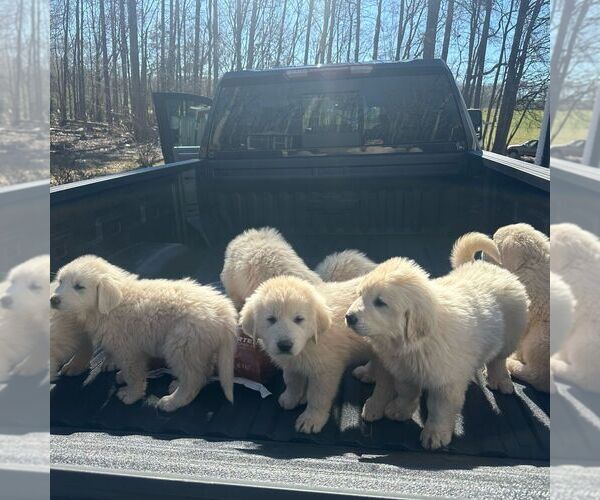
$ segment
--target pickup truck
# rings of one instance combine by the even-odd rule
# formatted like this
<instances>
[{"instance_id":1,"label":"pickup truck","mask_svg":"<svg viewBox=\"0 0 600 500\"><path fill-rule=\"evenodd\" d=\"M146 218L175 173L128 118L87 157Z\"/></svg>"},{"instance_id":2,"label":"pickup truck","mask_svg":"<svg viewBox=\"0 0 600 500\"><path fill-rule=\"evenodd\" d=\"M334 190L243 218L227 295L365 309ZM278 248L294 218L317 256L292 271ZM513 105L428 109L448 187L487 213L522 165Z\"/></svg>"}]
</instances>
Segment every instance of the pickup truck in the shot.
<instances>
[{"instance_id":1,"label":"pickup truck","mask_svg":"<svg viewBox=\"0 0 600 500\"><path fill-rule=\"evenodd\" d=\"M414 258L435 277L448 272L450 247L457 237L471 230L490 234L507 223L526 222L549 233L549 169L480 150L476 133L478 112L469 113L446 63L435 61L357 64L236 72L223 75L213 99L187 94L156 93L154 100L166 164L51 188L51 262L53 271L78 256L91 252L144 277L178 278L190 276L205 284L218 284L226 243L246 228L268 226L278 228L311 267L332 252L356 247L377 262L398 255ZM284 384L278 372L266 386L272 395L264 398L257 392L236 383L234 405L228 403L215 383L206 387L192 404L168 415L141 403L127 406L116 399L114 373L99 373L87 384L88 373L78 377L61 377L51 390L51 485L53 498L323 498L390 497L529 498L549 496L549 397L516 380L516 394L507 397L471 383L456 438L445 451L430 453L419 447L419 421L363 423L359 410L372 389L346 373L328 423L320 434L308 436L293 431L298 411L283 411L276 402ZM149 392L161 396L168 388L169 376L159 372L149 385Z\"/></svg>"}]
</instances>

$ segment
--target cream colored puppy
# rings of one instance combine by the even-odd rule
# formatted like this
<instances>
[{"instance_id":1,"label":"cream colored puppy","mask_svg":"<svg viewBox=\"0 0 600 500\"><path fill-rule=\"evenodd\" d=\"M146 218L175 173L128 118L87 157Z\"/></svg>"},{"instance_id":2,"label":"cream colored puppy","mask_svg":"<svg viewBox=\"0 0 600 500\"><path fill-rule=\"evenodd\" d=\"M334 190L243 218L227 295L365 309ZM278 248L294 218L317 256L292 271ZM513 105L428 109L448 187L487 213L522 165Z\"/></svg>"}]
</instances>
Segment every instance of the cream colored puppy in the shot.
<instances>
[{"instance_id":1,"label":"cream colored puppy","mask_svg":"<svg viewBox=\"0 0 600 500\"><path fill-rule=\"evenodd\" d=\"M68 376L78 376L88 368L93 355L93 347L92 340L85 331L82 322L78 320L77 314L53 309L50 315L50 380L55 381L60 374Z\"/></svg>"},{"instance_id":2,"label":"cream colored puppy","mask_svg":"<svg viewBox=\"0 0 600 500\"><path fill-rule=\"evenodd\" d=\"M148 364L149 358L163 358L176 379L171 385L170 394L158 400L157 407L165 411L173 411L191 402L206 383L214 368L216 359L220 382L227 399L233 402L233 363L236 346L237 313L229 300L211 287L199 285L191 280L140 279L96 256L88 255L76 259L62 268L57 274L58 286L51 300L52 307L74 315L91 337L93 343L98 344L114 361L121 370L120 377L126 384L116 394L126 404L132 404L145 396Z\"/></svg>"},{"instance_id":3,"label":"cream colored puppy","mask_svg":"<svg viewBox=\"0 0 600 500\"><path fill-rule=\"evenodd\" d=\"M475 251L483 251L499 260L498 250L489 237L478 233L469 233L456 242L451 259L454 269L449 275L433 280L414 261L404 258L393 258L381 264L363 279L359 287L359 297L348 310L346 321L357 333L368 338L378 358L392 378L379 371L376 375L376 384L373 394L365 403L362 416L368 421L377 420L385 414L388 418L399 420L409 419L417 408L422 390L427 389L428 416L421 435L422 446L433 449L448 445L452 438L457 415L461 412L468 384L479 369L486 365L488 386L504 393L513 393L513 386L506 365L506 358L515 350L527 323L528 300L525 288L513 274L502 268L482 261L470 262Z\"/></svg>"},{"instance_id":4,"label":"cream colored puppy","mask_svg":"<svg viewBox=\"0 0 600 500\"><path fill-rule=\"evenodd\" d=\"M552 354L559 352L562 348L567 337L574 323L575 315L576 301L571 289L563 279L555 273L550 272L550 313L551 335L551 350Z\"/></svg>"},{"instance_id":5,"label":"cream colored puppy","mask_svg":"<svg viewBox=\"0 0 600 500\"><path fill-rule=\"evenodd\" d=\"M352 249L331 254L318 264L314 271L326 282L340 282L350 280L367 274L373 270L378 265L363 253L357 250ZM365 383L374 383L374 377L373 369L371 361L365 365L356 367L352 372L355 378Z\"/></svg>"},{"instance_id":6,"label":"cream colored puppy","mask_svg":"<svg viewBox=\"0 0 600 500\"><path fill-rule=\"evenodd\" d=\"M318 264L315 271L323 281L330 282L338 282L345 281L365 275L374 269L378 265L363 253L357 250L344 250L344 251L331 254Z\"/></svg>"},{"instance_id":7,"label":"cream colored puppy","mask_svg":"<svg viewBox=\"0 0 600 500\"><path fill-rule=\"evenodd\" d=\"M597 236L573 224L564 223L551 226L551 270L560 275L572 291L576 301L574 324L558 353L553 355L551 361L551 371L554 377L594 392L600 392L600 340L599 327L600 323L599 294L598 288L600 281L600 241Z\"/></svg>"},{"instance_id":8,"label":"cream colored puppy","mask_svg":"<svg viewBox=\"0 0 600 500\"><path fill-rule=\"evenodd\" d=\"M11 269L3 286L3 292L0 298L0 380L5 380L12 374L32 376L48 370L48 346L49 342L48 307L50 260L48 255L41 255L28 260Z\"/></svg>"},{"instance_id":9,"label":"cream colored puppy","mask_svg":"<svg viewBox=\"0 0 600 500\"><path fill-rule=\"evenodd\" d=\"M266 227L259 229L250 229L235 237L228 245L225 252L224 266L220 278L225 288L227 294L233 301L238 311L242 307L245 301L261 283L272 277L283 275L296 276L314 284L322 283L321 278L307 266L290 245L276 229Z\"/></svg>"},{"instance_id":10,"label":"cream colored puppy","mask_svg":"<svg viewBox=\"0 0 600 500\"><path fill-rule=\"evenodd\" d=\"M306 401L307 406L296 422L296 430L305 433L319 433L326 423L344 371L351 364L365 361L369 358L370 350L366 342L346 327L343 320L346 309L356 297L357 281L323 284L317 287L299 278L290 276L280 276L264 281L246 302L240 314L241 325L245 333L258 341L276 365L282 368L286 389L279 398L280 405L285 409L292 409Z\"/></svg>"},{"instance_id":11,"label":"cream colored puppy","mask_svg":"<svg viewBox=\"0 0 600 500\"><path fill-rule=\"evenodd\" d=\"M550 265L550 247L548 237L528 224L520 223L503 227L496 231L493 238L499 250L503 267L514 273L525 286L530 302L528 326L516 352L507 359L507 367L512 375L531 384L537 390L548 392L550 380L550 285L549 281Z\"/></svg>"},{"instance_id":12,"label":"cream colored puppy","mask_svg":"<svg viewBox=\"0 0 600 500\"><path fill-rule=\"evenodd\" d=\"M78 376L88 369L94 354L95 346L91 337L85 330L84 324L78 317L78 313L58 308L52 307L50 313L50 381L56 381L59 375L70 376ZM117 368L112 359L105 353L101 370L106 371L111 371ZM120 269L124 276L128 276L132 279L137 279L138 276ZM51 285L51 291L53 295L59 283L54 281Z\"/></svg>"}]
</instances>

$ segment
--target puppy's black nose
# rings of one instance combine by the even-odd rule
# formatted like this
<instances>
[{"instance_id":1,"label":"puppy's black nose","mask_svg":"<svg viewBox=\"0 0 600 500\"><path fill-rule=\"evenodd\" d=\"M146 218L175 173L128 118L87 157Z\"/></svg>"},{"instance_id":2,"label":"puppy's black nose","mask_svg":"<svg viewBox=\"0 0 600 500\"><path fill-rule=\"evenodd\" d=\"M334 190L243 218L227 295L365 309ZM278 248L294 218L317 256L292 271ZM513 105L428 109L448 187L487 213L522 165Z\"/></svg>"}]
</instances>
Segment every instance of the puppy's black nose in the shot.
<instances>
[{"instance_id":1,"label":"puppy's black nose","mask_svg":"<svg viewBox=\"0 0 600 500\"><path fill-rule=\"evenodd\" d=\"M50 303L52 308L57 308L60 304L61 301L59 296L55 295L52 295L50 299Z\"/></svg>"},{"instance_id":2,"label":"puppy's black nose","mask_svg":"<svg viewBox=\"0 0 600 500\"><path fill-rule=\"evenodd\" d=\"M13 301L12 297L8 295L4 295L0 300L2 307L7 308L7 309L11 307L13 303Z\"/></svg>"},{"instance_id":3,"label":"puppy's black nose","mask_svg":"<svg viewBox=\"0 0 600 500\"><path fill-rule=\"evenodd\" d=\"M293 342L289 340L281 340L277 342L277 346L281 353L289 353L291 350L293 346Z\"/></svg>"},{"instance_id":4,"label":"puppy's black nose","mask_svg":"<svg viewBox=\"0 0 600 500\"><path fill-rule=\"evenodd\" d=\"M353 326L357 324L358 320L357 316L353 314L347 314L345 317L346 322L348 325L349 326Z\"/></svg>"}]
</instances>

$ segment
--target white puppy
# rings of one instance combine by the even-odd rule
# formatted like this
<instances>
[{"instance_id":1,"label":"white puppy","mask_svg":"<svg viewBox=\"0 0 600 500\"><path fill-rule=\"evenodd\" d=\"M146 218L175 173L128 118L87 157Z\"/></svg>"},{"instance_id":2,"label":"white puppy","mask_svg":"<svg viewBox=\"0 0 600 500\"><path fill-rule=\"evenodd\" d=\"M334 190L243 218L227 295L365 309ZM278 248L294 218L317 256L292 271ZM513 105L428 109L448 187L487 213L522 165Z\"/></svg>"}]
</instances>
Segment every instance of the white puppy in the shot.
<instances>
[{"instance_id":1,"label":"white puppy","mask_svg":"<svg viewBox=\"0 0 600 500\"><path fill-rule=\"evenodd\" d=\"M599 292L598 287L600 283L600 242L597 236L573 224L564 223L551 226L551 270L560 275L571 289L576 301L574 325L559 351L551 358L551 369L553 376L591 391L600 392L600 342L599 327L600 323Z\"/></svg>"},{"instance_id":2,"label":"white puppy","mask_svg":"<svg viewBox=\"0 0 600 500\"><path fill-rule=\"evenodd\" d=\"M91 338L114 360L126 385L118 391L117 396L128 405L144 397L149 358L163 358L176 379L170 387L170 394L158 400L158 409L172 411L191 402L206 383L213 370L216 361L221 385L227 398L233 401L233 363L236 346L237 313L229 300L213 288L199 285L191 280L139 279L99 257L88 255L76 259L62 268L57 274L58 286L51 300L52 307L75 315Z\"/></svg>"},{"instance_id":3,"label":"white puppy","mask_svg":"<svg viewBox=\"0 0 600 500\"><path fill-rule=\"evenodd\" d=\"M573 325L575 317L576 300L570 288L560 276L552 272L550 274L550 312L551 334L551 352L554 354L560 351Z\"/></svg>"},{"instance_id":4,"label":"white puppy","mask_svg":"<svg viewBox=\"0 0 600 500\"><path fill-rule=\"evenodd\" d=\"M266 227L259 229L250 229L235 237L228 245L225 252L224 266L220 278L225 288L227 294L233 301L238 311L242 307L245 301L261 283L272 277L283 275L296 276L314 284L321 283L321 278L307 266L290 245L276 229Z\"/></svg>"},{"instance_id":5,"label":"white puppy","mask_svg":"<svg viewBox=\"0 0 600 500\"><path fill-rule=\"evenodd\" d=\"M507 367L512 375L531 384L536 390L549 392L550 374L549 360L550 356L550 286L549 282L550 264L550 249L548 237L528 224L520 223L506 226L496 231L493 238L499 250L503 267L514 273L525 286L530 302L528 326L516 352L507 359Z\"/></svg>"},{"instance_id":6,"label":"white puppy","mask_svg":"<svg viewBox=\"0 0 600 500\"><path fill-rule=\"evenodd\" d=\"M338 282L347 281L367 274L378 265L370 259L363 253L357 250L352 249L331 254L325 257L315 268L315 272L326 282ZM370 383L374 382L374 376L371 361L365 365L356 367L352 373L356 378L365 383Z\"/></svg>"},{"instance_id":7,"label":"white puppy","mask_svg":"<svg viewBox=\"0 0 600 500\"><path fill-rule=\"evenodd\" d=\"M482 251L499 260L498 250L489 237L478 233L469 233L456 242L451 259L454 270L444 277L430 281L428 274L413 261L405 258L393 258L381 264L363 279L359 287L359 297L348 310L346 321L356 332L368 338L379 360L393 377L385 377L385 371L377 370L375 390L363 407L363 417L368 421L380 419L384 414L390 419L401 420L410 419L418 405L422 388L427 390L428 417L421 435L421 442L425 448L435 449L450 444L457 415L461 412L468 384L479 369L487 365L488 386L504 393L513 393L513 386L506 365L506 359L515 349L527 323L528 300L525 288L513 274L502 268L482 261L470 262L475 252Z\"/></svg>"},{"instance_id":8,"label":"white puppy","mask_svg":"<svg viewBox=\"0 0 600 500\"><path fill-rule=\"evenodd\" d=\"M93 355L93 347L92 340L86 332L82 323L78 318L77 314L56 309L52 309L50 315L50 381L56 380L59 374L70 376L78 376L88 368Z\"/></svg>"},{"instance_id":9,"label":"white puppy","mask_svg":"<svg viewBox=\"0 0 600 500\"><path fill-rule=\"evenodd\" d=\"M38 374L48 369L48 346L49 342L48 307L50 260L48 255L42 255L28 260L16 266L9 272L0 301L1 308L0 315L0 379L5 379L12 373L25 376Z\"/></svg>"},{"instance_id":10,"label":"white puppy","mask_svg":"<svg viewBox=\"0 0 600 500\"><path fill-rule=\"evenodd\" d=\"M315 267L315 272L320 276L323 281L330 282L338 282L345 281L365 275L375 268L377 264L371 260L363 253L357 250L344 250L344 251L331 254L326 257Z\"/></svg>"},{"instance_id":11,"label":"white puppy","mask_svg":"<svg viewBox=\"0 0 600 500\"><path fill-rule=\"evenodd\" d=\"M279 398L280 405L285 409L292 409L306 401L307 406L296 422L296 430L305 433L319 433L326 423L342 376L347 366L368 360L370 351L366 342L346 327L343 320L346 309L356 297L357 280L343 283L326 283L316 287L301 279L289 276L281 276L264 281L246 302L240 314L242 328L247 335L259 340L261 346L278 366L282 368L286 389Z\"/></svg>"}]
</instances>

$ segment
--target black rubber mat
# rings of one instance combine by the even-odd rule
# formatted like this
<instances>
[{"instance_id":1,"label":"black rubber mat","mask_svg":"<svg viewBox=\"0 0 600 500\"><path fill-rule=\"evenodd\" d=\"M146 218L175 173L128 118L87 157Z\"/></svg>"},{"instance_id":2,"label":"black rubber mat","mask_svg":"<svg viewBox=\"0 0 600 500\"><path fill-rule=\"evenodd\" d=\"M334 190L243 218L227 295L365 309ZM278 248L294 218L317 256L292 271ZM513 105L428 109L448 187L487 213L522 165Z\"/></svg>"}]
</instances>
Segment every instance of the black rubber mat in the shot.
<instances>
[{"instance_id":1,"label":"black rubber mat","mask_svg":"<svg viewBox=\"0 0 600 500\"><path fill-rule=\"evenodd\" d=\"M283 389L283 382L279 373L269 385L272 395L262 399L259 393L236 384L234 405L226 401L218 384L210 383L191 404L171 414L159 411L147 403L140 402L130 406L124 405L115 395L117 388L113 373L100 373L91 383L84 385L85 377L61 378L51 391L51 424L53 428L68 427L83 430L106 430L157 435L170 434L186 436L309 442L330 445L346 445L385 450L421 450L419 436L425 411L424 404L411 421L399 422L384 420L374 423L365 423L360 416L361 406L372 390L372 386L364 384L354 379L348 370L343 380L328 422L320 434L306 435L294 431L294 424L303 407L287 412L277 404L277 397ZM547 460L549 456L549 437L548 396L516 383L516 394L509 396L491 392L472 382L468 392L462 418L457 425L458 436L453 440L447 451L460 454L533 460ZM159 396L166 395L170 379L169 374L150 379L148 394Z\"/></svg>"},{"instance_id":2,"label":"black rubber mat","mask_svg":"<svg viewBox=\"0 0 600 500\"><path fill-rule=\"evenodd\" d=\"M144 403L125 406L115 396L117 388L113 373L101 373L91 383L84 385L85 376L60 379L51 392L51 425L55 428L66 427L84 430L103 430L160 435L172 434L186 436L276 441L281 442L297 441L329 445L344 445L385 450L421 450L419 436L425 413L424 404L411 421L401 423L384 420L374 423L365 423L360 416L361 407L373 388L356 380L348 372L343 380L328 423L319 434L309 436L295 432L294 423L302 408L286 411L278 407L277 398L284 388L280 373L268 386L273 395L264 399L256 392L239 385L235 386L235 404L231 405L225 399L218 383L209 384L191 404L171 414L163 413ZM548 460L550 444L549 429L549 397L521 384L516 383L516 393L510 396L494 393L472 382L468 392L462 418L457 425L457 435L447 451L451 453L528 460ZM291 241L311 266L329 252L347 248L359 248L377 260L400 254L415 258L435 276L447 272L452 239L445 237L412 239L407 237L385 238L385 249L380 238L370 238L362 236L345 240ZM204 283L217 279L222 263L224 243L218 247L190 252L178 246L139 245L118 253L112 261L144 276L180 277L192 274ZM164 375L150 381L147 393L158 396L166 395L170 377ZM162 272L152 272L159 264Z\"/></svg>"}]
</instances>

